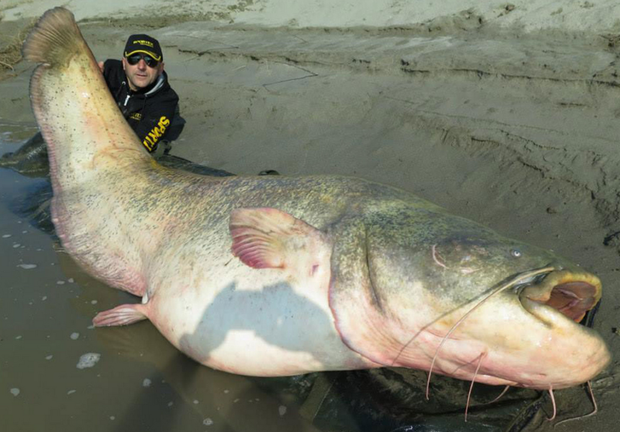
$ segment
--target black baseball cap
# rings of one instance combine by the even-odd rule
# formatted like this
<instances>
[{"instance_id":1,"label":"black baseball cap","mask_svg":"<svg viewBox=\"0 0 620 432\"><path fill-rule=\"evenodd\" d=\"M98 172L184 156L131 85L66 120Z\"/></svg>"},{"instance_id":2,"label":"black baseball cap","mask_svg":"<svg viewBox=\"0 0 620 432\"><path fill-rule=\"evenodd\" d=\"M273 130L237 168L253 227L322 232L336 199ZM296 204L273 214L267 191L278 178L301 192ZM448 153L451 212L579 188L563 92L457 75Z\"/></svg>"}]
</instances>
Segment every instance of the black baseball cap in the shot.
<instances>
[{"instance_id":1,"label":"black baseball cap","mask_svg":"<svg viewBox=\"0 0 620 432\"><path fill-rule=\"evenodd\" d=\"M145 34L135 34L128 37L126 44L124 54L126 58L136 53L144 53L149 55L158 61L162 61L163 55L159 42L155 39Z\"/></svg>"}]
</instances>

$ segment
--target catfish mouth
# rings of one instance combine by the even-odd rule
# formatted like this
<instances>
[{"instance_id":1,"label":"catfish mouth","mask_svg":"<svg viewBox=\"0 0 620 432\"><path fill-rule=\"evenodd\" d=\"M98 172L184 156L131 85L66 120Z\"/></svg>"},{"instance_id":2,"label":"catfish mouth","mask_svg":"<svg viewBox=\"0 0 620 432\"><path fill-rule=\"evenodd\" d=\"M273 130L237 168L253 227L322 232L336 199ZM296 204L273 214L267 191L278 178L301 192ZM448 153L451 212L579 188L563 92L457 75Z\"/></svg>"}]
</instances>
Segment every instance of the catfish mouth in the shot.
<instances>
[{"instance_id":1,"label":"catfish mouth","mask_svg":"<svg viewBox=\"0 0 620 432\"><path fill-rule=\"evenodd\" d=\"M601 298L601 282L596 276L582 272L577 273L564 270L549 273L533 283L520 287L519 297L524 307L528 312L533 313L532 307L528 306L528 300L554 309L575 322L580 322L588 311L592 309Z\"/></svg>"}]
</instances>

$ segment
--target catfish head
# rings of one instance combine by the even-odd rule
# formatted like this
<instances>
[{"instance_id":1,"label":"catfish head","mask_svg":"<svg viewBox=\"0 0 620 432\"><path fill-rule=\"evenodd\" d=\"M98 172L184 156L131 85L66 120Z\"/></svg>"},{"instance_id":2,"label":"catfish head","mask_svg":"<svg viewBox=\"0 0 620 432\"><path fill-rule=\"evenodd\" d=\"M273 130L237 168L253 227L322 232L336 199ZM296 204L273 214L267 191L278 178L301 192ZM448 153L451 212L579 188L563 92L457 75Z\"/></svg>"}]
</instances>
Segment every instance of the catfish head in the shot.
<instances>
[{"instance_id":1,"label":"catfish head","mask_svg":"<svg viewBox=\"0 0 620 432\"><path fill-rule=\"evenodd\" d=\"M502 237L481 225L433 207L392 204L384 205L343 222L334 240L330 302L337 328L345 344L363 356L381 365L429 370L453 377L496 385L509 385L539 389L564 388L586 382L598 374L610 362L610 354L601 337L591 329L577 323L601 299L601 283L597 277L549 251Z\"/></svg>"}]
</instances>

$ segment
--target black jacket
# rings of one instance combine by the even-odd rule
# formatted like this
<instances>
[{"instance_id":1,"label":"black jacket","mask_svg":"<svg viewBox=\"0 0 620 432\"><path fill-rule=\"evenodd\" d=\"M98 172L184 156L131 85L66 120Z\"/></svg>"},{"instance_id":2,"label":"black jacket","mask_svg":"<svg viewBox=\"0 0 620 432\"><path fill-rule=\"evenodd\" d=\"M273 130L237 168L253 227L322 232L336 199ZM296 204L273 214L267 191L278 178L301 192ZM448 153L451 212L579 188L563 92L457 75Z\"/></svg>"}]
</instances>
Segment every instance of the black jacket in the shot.
<instances>
[{"instance_id":1,"label":"black jacket","mask_svg":"<svg viewBox=\"0 0 620 432\"><path fill-rule=\"evenodd\" d=\"M107 84L123 115L149 152L155 151L158 142L168 134L172 120L178 110L178 95L170 86L165 72L149 87L138 92L134 92L130 89L120 60L109 59L105 61L103 74Z\"/></svg>"}]
</instances>

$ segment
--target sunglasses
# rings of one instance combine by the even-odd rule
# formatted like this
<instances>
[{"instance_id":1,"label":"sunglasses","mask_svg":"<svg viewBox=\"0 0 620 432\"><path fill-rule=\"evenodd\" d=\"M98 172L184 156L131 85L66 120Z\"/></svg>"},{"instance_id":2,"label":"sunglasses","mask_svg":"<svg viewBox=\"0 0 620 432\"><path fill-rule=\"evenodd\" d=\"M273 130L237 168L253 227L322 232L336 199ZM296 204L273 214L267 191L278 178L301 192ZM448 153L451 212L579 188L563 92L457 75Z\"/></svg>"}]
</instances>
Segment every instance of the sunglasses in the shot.
<instances>
[{"instance_id":1,"label":"sunglasses","mask_svg":"<svg viewBox=\"0 0 620 432\"><path fill-rule=\"evenodd\" d=\"M140 59L143 59L148 67L153 68L157 67L159 63L160 62L156 60L152 57L146 54L140 53L136 53L126 58L127 62L131 65L135 65L139 63Z\"/></svg>"}]
</instances>

